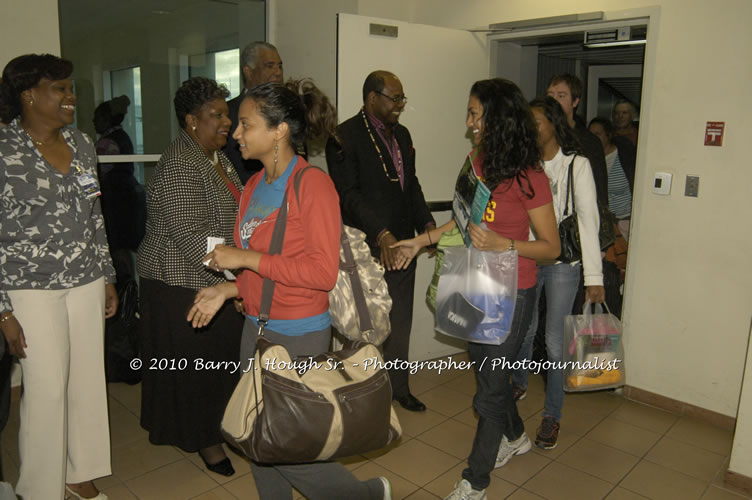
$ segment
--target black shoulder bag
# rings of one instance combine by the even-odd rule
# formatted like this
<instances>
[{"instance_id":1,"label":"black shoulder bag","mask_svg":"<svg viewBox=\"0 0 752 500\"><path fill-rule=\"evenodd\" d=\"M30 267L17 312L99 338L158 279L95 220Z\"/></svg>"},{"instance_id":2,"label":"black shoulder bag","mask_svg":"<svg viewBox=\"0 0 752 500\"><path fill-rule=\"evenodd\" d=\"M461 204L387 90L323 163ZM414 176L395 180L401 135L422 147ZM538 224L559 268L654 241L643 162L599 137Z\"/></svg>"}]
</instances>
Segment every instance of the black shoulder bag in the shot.
<instances>
[{"instance_id":1,"label":"black shoulder bag","mask_svg":"<svg viewBox=\"0 0 752 500\"><path fill-rule=\"evenodd\" d=\"M558 227L561 246L561 253L557 259L559 261L569 263L577 261L582 259L581 245L577 214L575 200L575 196L573 178L573 167L575 156L571 161L568 168L567 183L567 194L563 218ZM572 199L572 213L569 215L569 200L570 192Z\"/></svg>"}]
</instances>

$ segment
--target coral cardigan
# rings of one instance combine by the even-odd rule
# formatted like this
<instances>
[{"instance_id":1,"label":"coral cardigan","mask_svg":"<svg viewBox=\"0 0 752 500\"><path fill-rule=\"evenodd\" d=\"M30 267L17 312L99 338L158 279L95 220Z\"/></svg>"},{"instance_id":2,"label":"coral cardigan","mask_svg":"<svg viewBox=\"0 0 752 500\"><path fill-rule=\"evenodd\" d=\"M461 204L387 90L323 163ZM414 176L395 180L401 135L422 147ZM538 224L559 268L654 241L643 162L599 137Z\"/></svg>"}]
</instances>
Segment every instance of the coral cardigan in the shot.
<instances>
[{"instance_id":1,"label":"coral cardigan","mask_svg":"<svg viewBox=\"0 0 752 500\"><path fill-rule=\"evenodd\" d=\"M328 293L335 285L338 274L341 227L341 219L338 196L331 178L323 171L311 168L303 175L299 191L299 204L296 198L293 184L296 173L310 164L299 156L297 163L287 182L288 214L286 230L281 255L268 255L273 229L279 213L279 208L272 213L254 230L247 247L262 253L258 273L250 270L245 270L238 276L237 285L247 314L254 316L259 314L263 278L269 278L276 282L270 314L271 319L300 319L324 313L329 308ZM263 181L265 174L263 170L251 178L243 191L234 234L236 247L242 248L239 232L243 217L257 185Z\"/></svg>"}]
</instances>

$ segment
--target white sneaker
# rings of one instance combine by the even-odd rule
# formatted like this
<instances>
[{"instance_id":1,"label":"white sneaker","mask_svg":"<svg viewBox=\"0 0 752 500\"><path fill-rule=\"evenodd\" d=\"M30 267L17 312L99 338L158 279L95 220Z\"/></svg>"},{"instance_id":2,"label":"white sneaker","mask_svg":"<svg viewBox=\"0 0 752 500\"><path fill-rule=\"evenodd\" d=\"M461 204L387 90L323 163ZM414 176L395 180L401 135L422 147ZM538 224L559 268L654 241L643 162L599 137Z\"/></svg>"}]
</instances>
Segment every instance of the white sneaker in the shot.
<instances>
[{"instance_id":1,"label":"white sneaker","mask_svg":"<svg viewBox=\"0 0 752 500\"><path fill-rule=\"evenodd\" d=\"M523 433L516 441L509 441L506 436L503 436L497 456L494 468L498 468L504 466L512 456L519 455L526 453L531 450L531 443L526 433Z\"/></svg>"},{"instance_id":2,"label":"white sneaker","mask_svg":"<svg viewBox=\"0 0 752 500\"><path fill-rule=\"evenodd\" d=\"M485 489L481 490L474 490L471 485L467 480L463 479L455 484L455 489L443 500L484 500L487 498Z\"/></svg>"},{"instance_id":3,"label":"white sneaker","mask_svg":"<svg viewBox=\"0 0 752 500\"><path fill-rule=\"evenodd\" d=\"M379 477L378 479L383 483L384 491L384 500L392 500L391 487L391 485L388 479L384 477Z\"/></svg>"}]
</instances>

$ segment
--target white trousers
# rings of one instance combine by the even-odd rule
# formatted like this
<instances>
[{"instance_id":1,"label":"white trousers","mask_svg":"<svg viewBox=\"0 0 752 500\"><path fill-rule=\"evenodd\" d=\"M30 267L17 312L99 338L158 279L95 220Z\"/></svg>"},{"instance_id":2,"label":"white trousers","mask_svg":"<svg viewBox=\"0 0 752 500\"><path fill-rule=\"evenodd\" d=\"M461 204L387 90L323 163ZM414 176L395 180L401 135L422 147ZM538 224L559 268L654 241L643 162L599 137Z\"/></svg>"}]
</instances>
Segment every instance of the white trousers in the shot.
<instances>
[{"instance_id":1,"label":"white trousers","mask_svg":"<svg viewBox=\"0 0 752 500\"><path fill-rule=\"evenodd\" d=\"M24 290L8 291L14 310L26 338L26 358L22 360L23 392L20 404L19 453L21 464L16 493L26 500L46 500L63 499L65 483L79 483L111 474L109 429L104 364L104 277L91 283L65 290Z\"/></svg>"}]
</instances>

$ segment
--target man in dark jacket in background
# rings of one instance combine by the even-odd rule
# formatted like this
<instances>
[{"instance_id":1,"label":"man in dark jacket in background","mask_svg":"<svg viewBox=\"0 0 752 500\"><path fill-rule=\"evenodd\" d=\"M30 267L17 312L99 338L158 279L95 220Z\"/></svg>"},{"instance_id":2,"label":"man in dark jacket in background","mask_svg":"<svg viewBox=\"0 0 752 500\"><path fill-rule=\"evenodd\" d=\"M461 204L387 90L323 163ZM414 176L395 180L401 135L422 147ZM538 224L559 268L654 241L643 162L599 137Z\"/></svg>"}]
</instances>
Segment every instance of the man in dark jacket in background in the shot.
<instances>
[{"instance_id":1,"label":"man in dark jacket in background","mask_svg":"<svg viewBox=\"0 0 752 500\"><path fill-rule=\"evenodd\" d=\"M567 117L570 126L579 140L584 154L590 163L596 187L598 202L601 207L608 207L608 198L607 171L604 153L599 139L588 130L583 122L575 120L575 111L581 100L583 88L582 82L577 76L565 73L554 76L550 81L547 90L547 95L554 97L560 104Z\"/></svg>"},{"instance_id":2,"label":"man in dark jacket in background","mask_svg":"<svg viewBox=\"0 0 752 500\"><path fill-rule=\"evenodd\" d=\"M330 138L326 148L327 165L340 197L344 223L364 231L373 256L381 261L386 268L385 277L393 303L390 315L391 333L384 343L384 357L386 361L407 361L412 321L416 263L414 259L406 270L396 270L397 249L390 248L391 244L413 236L435 226L435 222L427 206L415 172L415 152L409 131L399 123L399 117L404 108L406 100L400 80L393 74L385 71L375 71L366 78L363 88L364 106L358 114L339 125L336 138ZM389 370L394 399L409 411L425 411L425 405L409 392L407 369Z\"/></svg>"},{"instance_id":3,"label":"man in dark jacket in background","mask_svg":"<svg viewBox=\"0 0 752 500\"><path fill-rule=\"evenodd\" d=\"M244 81L244 88L238 96L228 102L229 116L232 123L226 144L223 150L231 161L243 184L256 172L261 170L263 166L259 160L250 159L245 161L240 154L237 141L231 136L238 125L238 113L239 107L247 91L255 86L270 82L283 83L283 64L275 46L266 42L257 41L249 44L244 48L241 54L241 68Z\"/></svg>"}]
</instances>

